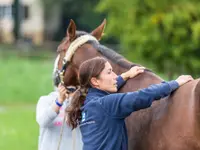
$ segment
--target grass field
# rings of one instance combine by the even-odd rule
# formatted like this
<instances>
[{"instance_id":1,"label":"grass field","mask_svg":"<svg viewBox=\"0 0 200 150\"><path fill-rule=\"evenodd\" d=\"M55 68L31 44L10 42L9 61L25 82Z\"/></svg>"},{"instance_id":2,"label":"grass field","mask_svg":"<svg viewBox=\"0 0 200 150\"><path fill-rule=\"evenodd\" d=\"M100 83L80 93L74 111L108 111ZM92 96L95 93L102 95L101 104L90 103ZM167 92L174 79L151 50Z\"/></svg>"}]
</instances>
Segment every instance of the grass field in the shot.
<instances>
[{"instance_id":1,"label":"grass field","mask_svg":"<svg viewBox=\"0 0 200 150\"><path fill-rule=\"evenodd\" d=\"M52 79L53 59L42 59L39 57L25 57L20 54L13 51L2 51L0 47L0 111L0 140L1 138L0 146L0 150L37 150L38 138L39 133L37 124L35 118L35 110L36 104L40 96L48 94L53 89L52 84Z\"/></svg>"},{"instance_id":2,"label":"grass field","mask_svg":"<svg viewBox=\"0 0 200 150\"><path fill-rule=\"evenodd\" d=\"M24 57L8 56L2 57L1 55L0 60L0 70L1 68L0 77L0 104L5 104L3 105L11 104L16 103L14 104L24 103L35 104L40 96L49 92L53 89L52 86L52 77L53 61L49 60L37 59L32 59Z\"/></svg>"},{"instance_id":3,"label":"grass field","mask_svg":"<svg viewBox=\"0 0 200 150\"><path fill-rule=\"evenodd\" d=\"M1 141L0 144L0 149L3 150L37 150L38 134L38 126L35 121L35 105L22 105L20 106L1 106L0 109L0 136Z\"/></svg>"}]
</instances>

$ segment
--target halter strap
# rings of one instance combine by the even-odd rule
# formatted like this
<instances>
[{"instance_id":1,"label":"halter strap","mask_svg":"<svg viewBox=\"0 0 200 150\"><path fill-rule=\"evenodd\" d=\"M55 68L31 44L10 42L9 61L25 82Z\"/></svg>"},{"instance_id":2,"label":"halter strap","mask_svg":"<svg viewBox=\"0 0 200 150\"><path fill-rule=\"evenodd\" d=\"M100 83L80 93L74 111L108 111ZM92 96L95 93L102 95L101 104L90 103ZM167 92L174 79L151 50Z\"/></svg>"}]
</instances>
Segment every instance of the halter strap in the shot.
<instances>
[{"instance_id":1,"label":"halter strap","mask_svg":"<svg viewBox=\"0 0 200 150\"><path fill-rule=\"evenodd\" d=\"M60 58L60 55L57 56L56 60L55 60L53 73L56 74L55 82L58 83L64 83L63 79L64 77L65 71L69 64L73 56L73 55L77 49L79 47L85 43L89 41L94 41L98 43L99 43L97 39L93 36L88 34L89 35L83 35L79 37L72 42L67 50L64 58L63 59L63 64L61 70L58 69L58 62Z\"/></svg>"},{"instance_id":2,"label":"halter strap","mask_svg":"<svg viewBox=\"0 0 200 150\"><path fill-rule=\"evenodd\" d=\"M71 43L69 47L66 52L64 59L64 62L68 62L72 60L71 59L73 55L78 48L79 47L85 43L91 40L93 41L97 41L95 42L99 43L98 41L94 36L87 34L88 35L83 35L79 37Z\"/></svg>"}]
</instances>

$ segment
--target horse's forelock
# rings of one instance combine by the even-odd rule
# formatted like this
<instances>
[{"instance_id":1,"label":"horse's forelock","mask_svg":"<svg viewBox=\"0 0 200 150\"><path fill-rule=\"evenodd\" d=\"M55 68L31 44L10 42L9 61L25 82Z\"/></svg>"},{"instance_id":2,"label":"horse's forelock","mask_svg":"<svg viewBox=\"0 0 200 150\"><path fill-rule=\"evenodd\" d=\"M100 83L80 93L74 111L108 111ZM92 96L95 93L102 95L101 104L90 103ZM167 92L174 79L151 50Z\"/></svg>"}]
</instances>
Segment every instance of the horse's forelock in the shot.
<instances>
[{"instance_id":1,"label":"horse's forelock","mask_svg":"<svg viewBox=\"0 0 200 150\"><path fill-rule=\"evenodd\" d=\"M61 42L58 46L57 48L57 52L60 52L64 50L63 46L64 46L67 41L66 42L67 38L65 37L64 37Z\"/></svg>"},{"instance_id":2,"label":"horse's forelock","mask_svg":"<svg viewBox=\"0 0 200 150\"><path fill-rule=\"evenodd\" d=\"M62 47L65 46L66 42L68 42L67 39L67 37L64 37L59 45L58 44L57 52L60 52L65 50L66 49ZM90 33L88 33L84 31L76 31L76 38L80 37L81 36L89 34Z\"/></svg>"},{"instance_id":3,"label":"horse's forelock","mask_svg":"<svg viewBox=\"0 0 200 150\"><path fill-rule=\"evenodd\" d=\"M90 33L88 33L84 31L76 31L76 36L77 38L81 36L89 34Z\"/></svg>"}]
</instances>

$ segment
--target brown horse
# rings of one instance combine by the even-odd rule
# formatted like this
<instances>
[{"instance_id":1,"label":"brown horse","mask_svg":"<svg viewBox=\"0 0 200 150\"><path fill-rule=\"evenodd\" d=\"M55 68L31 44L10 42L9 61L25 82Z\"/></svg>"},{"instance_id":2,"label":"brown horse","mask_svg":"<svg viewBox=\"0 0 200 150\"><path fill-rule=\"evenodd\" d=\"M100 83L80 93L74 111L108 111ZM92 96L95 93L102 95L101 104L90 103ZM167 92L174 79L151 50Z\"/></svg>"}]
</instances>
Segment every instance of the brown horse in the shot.
<instances>
[{"instance_id":1,"label":"brown horse","mask_svg":"<svg viewBox=\"0 0 200 150\"><path fill-rule=\"evenodd\" d=\"M178 89L170 96L159 101L155 101L151 107L149 108L132 113L126 120L126 122L128 133L129 144L128 146L130 150L200 150L200 84L199 80L195 80L188 83ZM92 40L78 46L68 64L64 77L64 81L65 85L72 85L77 86L78 84L77 76L79 67L82 62L88 59L98 56L106 57L111 64L115 73L120 74L135 65L138 65L130 62L120 55L108 48L100 44L96 41ZM72 42L84 35L92 35L98 40L100 40L102 36L106 22L104 19L103 23L90 33L76 31L76 24L71 20L67 30L66 36L58 48L58 50L60 57L58 64L58 69L62 69L62 62L65 56L65 54ZM145 72L134 78L128 80L126 84L121 88L119 92L135 91L139 89L144 88L150 85L162 82L163 80L152 72L147 69Z\"/></svg>"}]
</instances>

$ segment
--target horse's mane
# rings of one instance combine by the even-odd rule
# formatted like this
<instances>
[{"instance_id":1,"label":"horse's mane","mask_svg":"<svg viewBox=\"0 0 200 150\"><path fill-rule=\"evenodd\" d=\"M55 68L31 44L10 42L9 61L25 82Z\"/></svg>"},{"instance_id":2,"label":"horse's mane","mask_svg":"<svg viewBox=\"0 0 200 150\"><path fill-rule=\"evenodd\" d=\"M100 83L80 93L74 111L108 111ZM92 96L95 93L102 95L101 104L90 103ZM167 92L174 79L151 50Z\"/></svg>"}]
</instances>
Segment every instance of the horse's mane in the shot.
<instances>
[{"instance_id":1,"label":"horse's mane","mask_svg":"<svg viewBox=\"0 0 200 150\"><path fill-rule=\"evenodd\" d=\"M101 44L96 42L97 41L89 41L86 43L90 44L99 52L105 57L109 60L110 60L114 63L117 64L122 67L126 69L129 69L134 66L140 66L140 65L132 63L133 62L130 62L124 58L124 57L113 50ZM90 34L84 31L76 31L76 36L79 37L83 35ZM152 72L150 71L152 70L147 69L144 70Z\"/></svg>"},{"instance_id":2,"label":"horse's mane","mask_svg":"<svg viewBox=\"0 0 200 150\"><path fill-rule=\"evenodd\" d=\"M94 41L89 41L86 43L89 43L99 52L105 57L109 60L110 60L114 63L119 65L120 66L124 68L129 69L133 66L137 66L134 64L129 62L121 55L117 53L113 50L103 45L99 44Z\"/></svg>"}]
</instances>

